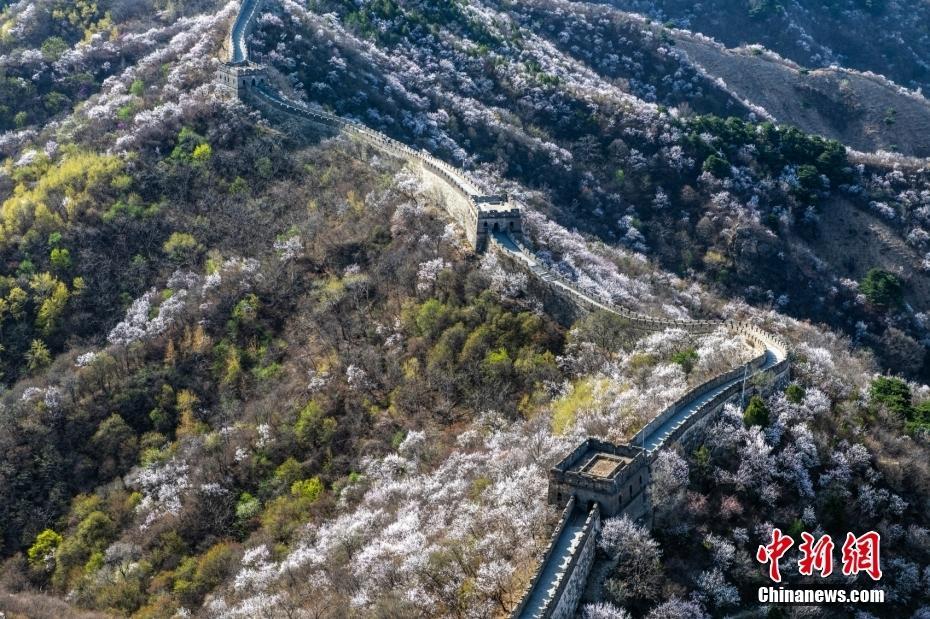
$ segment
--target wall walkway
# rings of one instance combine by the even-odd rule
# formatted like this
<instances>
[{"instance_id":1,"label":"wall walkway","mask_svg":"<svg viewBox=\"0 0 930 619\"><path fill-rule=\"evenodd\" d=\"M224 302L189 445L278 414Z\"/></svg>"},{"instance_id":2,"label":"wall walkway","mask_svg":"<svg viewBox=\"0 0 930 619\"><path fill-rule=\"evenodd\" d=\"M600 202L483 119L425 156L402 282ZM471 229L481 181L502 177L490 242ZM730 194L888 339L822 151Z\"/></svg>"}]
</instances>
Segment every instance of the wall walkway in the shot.
<instances>
[{"instance_id":1,"label":"wall walkway","mask_svg":"<svg viewBox=\"0 0 930 619\"><path fill-rule=\"evenodd\" d=\"M600 296L597 291L583 289L552 271L520 241L504 233L492 235L491 243L494 248L522 264L535 275L584 309L608 311L624 318L636 329L650 331L679 328L694 334L708 333L724 325L732 333L744 336L759 353L747 363L713 378L689 391L644 426L629 443L643 447L652 461L662 448L679 440L690 430L720 411L725 404L741 394L750 379L761 373L772 377L773 384L784 383L788 377L788 345L784 340L751 324L731 321L686 320L649 317L615 305ZM573 496L555 536L544 554L538 574L528 585L521 602L511 613L513 619L572 617L582 594L571 589L558 587L560 583L579 579L579 573L586 578L594 561L593 548L589 554L584 544L579 543L580 530L576 524L586 517L575 504Z\"/></svg>"},{"instance_id":2,"label":"wall walkway","mask_svg":"<svg viewBox=\"0 0 930 619\"><path fill-rule=\"evenodd\" d=\"M604 310L625 318L634 329L649 331L679 328L693 334L709 333L723 326L736 335L743 335L759 353L751 361L718 376L691 390L645 425L630 443L643 446L651 460L663 448L681 439L691 429L718 412L724 404L743 392L748 379L765 374L774 385L787 382L789 369L789 347L784 340L749 323L707 320L683 320L647 316L613 304L596 290L584 289L551 270L511 232L497 231L497 224L515 216L514 210L504 205L506 196L484 194L464 171L434 157L425 151L417 150L359 123L289 99L260 82L252 86L251 91L258 100L279 110L334 129L345 131L386 153L418 166L460 200L447 200L446 208L465 229L473 246L480 247L481 219L495 223L486 236L489 246L513 259L567 298L586 310ZM573 496L567 504L539 565L512 617L523 618L568 618L574 615L594 559L596 538L600 528L599 505L578 506ZM250 64L246 38L262 0L244 0L230 32L228 65Z\"/></svg>"}]
</instances>

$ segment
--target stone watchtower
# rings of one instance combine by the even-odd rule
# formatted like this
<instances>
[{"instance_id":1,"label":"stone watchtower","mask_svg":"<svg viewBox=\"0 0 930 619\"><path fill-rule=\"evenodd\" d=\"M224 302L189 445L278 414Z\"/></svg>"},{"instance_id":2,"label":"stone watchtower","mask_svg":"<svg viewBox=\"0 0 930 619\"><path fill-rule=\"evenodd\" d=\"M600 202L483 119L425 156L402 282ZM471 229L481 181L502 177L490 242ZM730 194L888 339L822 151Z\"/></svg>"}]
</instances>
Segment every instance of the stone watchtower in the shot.
<instances>
[{"instance_id":1,"label":"stone watchtower","mask_svg":"<svg viewBox=\"0 0 930 619\"><path fill-rule=\"evenodd\" d=\"M245 99L250 89L266 85L267 77L263 66L246 61L241 63L228 62L224 63L217 72L217 82L233 96L241 100Z\"/></svg>"},{"instance_id":2,"label":"stone watchtower","mask_svg":"<svg viewBox=\"0 0 930 619\"><path fill-rule=\"evenodd\" d=\"M592 503L598 503L602 516L609 517L625 514L635 520L651 520L651 508L647 491L650 481L650 469L646 453L642 448L624 444L618 445L590 437L548 472L548 503L562 506L574 495L577 504L587 510Z\"/></svg>"},{"instance_id":3,"label":"stone watchtower","mask_svg":"<svg viewBox=\"0 0 930 619\"><path fill-rule=\"evenodd\" d=\"M512 202L507 194L489 195L472 196L471 200L477 214L476 221L476 237L475 244L477 248L484 248L487 244L488 237L496 232L505 232L514 237L522 238L522 230L521 209Z\"/></svg>"}]
</instances>

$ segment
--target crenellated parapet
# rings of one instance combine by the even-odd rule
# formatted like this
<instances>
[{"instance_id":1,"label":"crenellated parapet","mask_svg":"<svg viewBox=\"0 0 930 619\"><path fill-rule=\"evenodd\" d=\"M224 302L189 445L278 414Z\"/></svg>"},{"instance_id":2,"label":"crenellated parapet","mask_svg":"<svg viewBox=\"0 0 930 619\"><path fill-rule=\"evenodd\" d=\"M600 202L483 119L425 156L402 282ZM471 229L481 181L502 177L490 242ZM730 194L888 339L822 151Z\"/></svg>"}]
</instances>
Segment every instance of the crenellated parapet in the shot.
<instances>
[{"instance_id":1,"label":"crenellated parapet","mask_svg":"<svg viewBox=\"0 0 930 619\"><path fill-rule=\"evenodd\" d=\"M227 64L240 65L249 63L249 49L247 43L247 38L253 26L254 19L265 0L243 0L229 33L227 46L228 50Z\"/></svg>"},{"instance_id":2,"label":"crenellated parapet","mask_svg":"<svg viewBox=\"0 0 930 619\"><path fill-rule=\"evenodd\" d=\"M644 448L628 444L615 444L590 437L548 471L548 503L555 505L564 505L567 500L574 498L579 505L590 507L597 503L602 515L609 517L625 514L634 519L648 519L649 507L645 495L650 479L649 462Z\"/></svg>"},{"instance_id":3,"label":"crenellated parapet","mask_svg":"<svg viewBox=\"0 0 930 619\"><path fill-rule=\"evenodd\" d=\"M262 104L326 128L344 132L387 154L405 160L466 234L468 240L477 250L496 249L523 266L581 309L608 311L624 319L632 329L646 332L678 328L693 334L709 333L723 326L734 336L743 336L757 354L749 361L694 388L660 412L626 444L616 444L589 437L548 472L548 502L565 508L540 564L511 617L573 618L595 556L595 545L602 518L624 514L636 519L651 520L651 505L649 500L650 466L661 449L679 441L717 414L729 402L743 401L749 389L767 390L784 385L789 379L789 344L778 336L748 322L674 319L644 315L616 304L596 289L584 288L553 271L523 243L522 208L505 194L485 193L466 171L439 159L424 150L414 149L358 122L331 113L319 107L293 101L271 87L265 68L250 61L247 38L262 0L244 0L229 35L229 57L217 73L218 84L232 96L247 102Z\"/></svg>"},{"instance_id":4,"label":"crenellated parapet","mask_svg":"<svg viewBox=\"0 0 930 619\"><path fill-rule=\"evenodd\" d=\"M315 124L344 132L389 155L405 160L427 187L432 188L437 199L456 223L462 228L470 244L479 251L488 247L488 238L495 233L505 233L522 239L522 209L505 194L487 194L470 177L466 171L443 161L422 149L414 149L401 142L356 121L338 116L320 108L289 99L268 86L264 72L256 65L225 65L220 74L221 83L233 90L241 100L252 96L254 101L291 115L298 116Z\"/></svg>"},{"instance_id":5,"label":"crenellated parapet","mask_svg":"<svg viewBox=\"0 0 930 619\"><path fill-rule=\"evenodd\" d=\"M522 238L522 209L505 194L490 194L484 191L473 181L465 170L445 162L422 149L414 149L356 121L338 116L320 108L292 100L271 88L265 68L250 61L247 40L254 19L263 0L244 0L229 35L229 59L218 69L217 82L230 95L241 100L269 105L279 111L301 117L313 123L348 133L389 155L404 159L436 193L436 197L453 219L463 230L470 244L479 251L487 248L490 235L500 232Z\"/></svg>"},{"instance_id":6,"label":"crenellated parapet","mask_svg":"<svg viewBox=\"0 0 930 619\"><path fill-rule=\"evenodd\" d=\"M244 101L248 99L249 93L259 88L268 87L266 69L261 65L246 62L240 64L224 63L217 72L217 83L231 96Z\"/></svg>"},{"instance_id":7,"label":"crenellated parapet","mask_svg":"<svg viewBox=\"0 0 930 619\"><path fill-rule=\"evenodd\" d=\"M624 515L649 522L652 510L649 491L651 464L662 449L682 441L716 416L727 403L742 403L754 389L769 392L788 383L790 347L783 338L751 323L739 321L687 320L648 316L617 305L598 291L580 287L546 266L521 240L503 232L490 234L490 243L496 249L526 267L536 276L583 310L599 310L613 313L625 319L631 328L642 331L654 331L675 328L697 335L712 332L722 327L735 336L743 337L756 354L750 360L691 389L655 416L626 444L613 444L593 438L585 440L548 472L548 500L549 504L574 506L575 514L595 509L606 517ZM569 543L569 538L580 536L580 529L572 529L570 518L544 554L543 563L512 615L513 619L573 616L580 598L571 588L563 589L560 583L566 579L575 579L591 570L584 545ZM559 565L582 566L576 574L553 570Z\"/></svg>"}]
</instances>

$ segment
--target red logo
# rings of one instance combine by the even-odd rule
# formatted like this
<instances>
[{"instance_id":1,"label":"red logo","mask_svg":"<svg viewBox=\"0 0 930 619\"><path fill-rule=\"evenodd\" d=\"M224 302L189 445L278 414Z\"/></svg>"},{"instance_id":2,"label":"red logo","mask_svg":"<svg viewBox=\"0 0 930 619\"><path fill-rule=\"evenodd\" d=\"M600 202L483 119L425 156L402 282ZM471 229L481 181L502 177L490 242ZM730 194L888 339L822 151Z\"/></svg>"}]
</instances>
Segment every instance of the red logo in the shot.
<instances>
[{"instance_id":1,"label":"red logo","mask_svg":"<svg viewBox=\"0 0 930 619\"><path fill-rule=\"evenodd\" d=\"M829 535L825 535L814 543L814 536L806 532L801 532L802 542L799 546L802 556L798 563L800 574L808 576L812 575L814 570L819 571L821 577L828 577L833 572L833 555L834 543Z\"/></svg>"},{"instance_id":2,"label":"red logo","mask_svg":"<svg viewBox=\"0 0 930 619\"><path fill-rule=\"evenodd\" d=\"M847 533L847 537L842 549L842 558L843 564L842 571L843 575L855 575L862 571L868 574L873 580L878 581L882 575L880 567L880 536L877 532L871 531L857 538L853 533Z\"/></svg>"},{"instance_id":3,"label":"red logo","mask_svg":"<svg viewBox=\"0 0 930 619\"><path fill-rule=\"evenodd\" d=\"M793 539L788 536L784 536L779 528L774 528L772 535L772 542L765 546L759 546L756 557L760 563L769 563L769 574L771 579L775 582L781 582L781 577L779 569L778 561L794 543Z\"/></svg>"},{"instance_id":4,"label":"red logo","mask_svg":"<svg viewBox=\"0 0 930 619\"><path fill-rule=\"evenodd\" d=\"M876 532L870 531L857 538L853 533L848 533L842 548L842 573L847 576L864 572L877 582L882 576L880 566L880 535ZM817 539L808 532L801 532L802 541L798 548L801 554L798 564L800 575L811 576L816 570L823 578L833 573L833 552L835 547L830 534ZM794 540L789 536L784 535L779 528L774 528L770 544L758 546L756 557L761 564L769 563L769 576L773 582L782 582L778 562L794 544Z\"/></svg>"}]
</instances>

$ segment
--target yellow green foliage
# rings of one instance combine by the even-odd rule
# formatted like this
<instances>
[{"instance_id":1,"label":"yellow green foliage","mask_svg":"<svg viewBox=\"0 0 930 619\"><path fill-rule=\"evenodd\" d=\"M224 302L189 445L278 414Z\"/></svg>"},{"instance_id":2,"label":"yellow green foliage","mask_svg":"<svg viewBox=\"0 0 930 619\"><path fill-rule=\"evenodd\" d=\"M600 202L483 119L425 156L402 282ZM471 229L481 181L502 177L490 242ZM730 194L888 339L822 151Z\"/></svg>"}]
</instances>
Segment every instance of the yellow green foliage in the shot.
<instances>
[{"instance_id":1,"label":"yellow green foliage","mask_svg":"<svg viewBox=\"0 0 930 619\"><path fill-rule=\"evenodd\" d=\"M10 314L16 319L20 319L24 316L25 304L28 300L28 293L18 286L14 286L9 292L6 299L8 303Z\"/></svg>"},{"instance_id":2,"label":"yellow green foliage","mask_svg":"<svg viewBox=\"0 0 930 619\"><path fill-rule=\"evenodd\" d=\"M638 353L631 356L629 362L630 371L637 372L650 368L656 364L656 359L653 355L646 353Z\"/></svg>"},{"instance_id":3,"label":"yellow green foliage","mask_svg":"<svg viewBox=\"0 0 930 619\"><path fill-rule=\"evenodd\" d=\"M137 610L132 616L135 619L160 619L175 616L178 609L178 605L174 598L166 593L162 593L151 597L149 602Z\"/></svg>"},{"instance_id":4,"label":"yellow green foliage","mask_svg":"<svg viewBox=\"0 0 930 619\"><path fill-rule=\"evenodd\" d=\"M41 340L35 339L31 343L29 349L25 355L28 370L32 372L43 368L47 366L51 363L51 355L46 345Z\"/></svg>"},{"instance_id":5,"label":"yellow green foliage","mask_svg":"<svg viewBox=\"0 0 930 619\"><path fill-rule=\"evenodd\" d=\"M309 479L297 481L292 484L290 490L291 495L299 498L306 499L310 501L315 501L321 495L324 490L323 484L319 477L314 477Z\"/></svg>"},{"instance_id":6,"label":"yellow green foliage","mask_svg":"<svg viewBox=\"0 0 930 619\"><path fill-rule=\"evenodd\" d=\"M260 305L258 297L251 292L241 299L235 306L232 313L232 318L236 326L241 325L248 325L253 324L257 316Z\"/></svg>"},{"instance_id":7,"label":"yellow green foliage","mask_svg":"<svg viewBox=\"0 0 930 619\"><path fill-rule=\"evenodd\" d=\"M221 542L214 545L198 558L190 557L185 559L175 571L173 590L181 599L186 604L196 603L201 597L219 585L236 565L235 556L237 552L237 546L228 542Z\"/></svg>"},{"instance_id":8,"label":"yellow green foliage","mask_svg":"<svg viewBox=\"0 0 930 619\"><path fill-rule=\"evenodd\" d=\"M133 430L120 415L114 413L100 423L90 442L94 449L100 456L98 465L101 471L110 474L129 467L135 461L138 448L138 438Z\"/></svg>"},{"instance_id":9,"label":"yellow green foliage","mask_svg":"<svg viewBox=\"0 0 930 619\"><path fill-rule=\"evenodd\" d=\"M104 550L113 539L117 531L116 526L110 516L101 511L93 511L81 520L73 534L67 536L59 546L56 556L57 565L53 578L54 585L64 589L77 578L83 574L83 568L90 558L92 553Z\"/></svg>"},{"instance_id":10,"label":"yellow green foliage","mask_svg":"<svg viewBox=\"0 0 930 619\"><path fill-rule=\"evenodd\" d=\"M235 512L238 519L244 521L250 520L260 513L261 507L261 503L258 498L247 492L243 492L238 499Z\"/></svg>"},{"instance_id":11,"label":"yellow green foliage","mask_svg":"<svg viewBox=\"0 0 930 619\"><path fill-rule=\"evenodd\" d=\"M313 445L320 446L328 444L336 430L337 426L336 420L332 417L324 415L321 405L314 400L310 400L300 412L294 427L294 433L299 443L308 446Z\"/></svg>"},{"instance_id":12,"label":"yellow green foliage","mask_svg":"<svg viewBox=\"0 0 930 619\"><path fill-rule=\"evenodd\" d=\"M563 396L553 403L552 431L557 434L562 434L575 422L578 412L593 406L595 389L598 381L591 379L583 379L574 384L571 392Z\"/></svg>"},{"instance_id":13,"label":"yellow green foliage","mask_svg":"<svg viewBox=\"0 0 930 619\"><path fill-rule=\"evenodd\" d=\"M225 366L222 381L225 384L235 384L238 380L241 374L241 357L237 348L233 345L228 347L228 352L225 359Z\"/></svg>"},{"instance_id":14,"label":"yellow green foliage","mask_svg":"<svg viewBox=\"0 0 930 619\"><path fill-rule=\"evenodd\" d=\"M69 249L56 247L51 250L50 255L50 261L57 271L62 271L69 269L72 263Z\"/></svg>"},{"instance_id":15,"label":"yellow green foliage","mask_svg":"<svg viewBox=\"0 0 930 619\"><path fill-rule=\"evenodd\" d=\"M432 338L439 334L445 326L450 318L451 310L437 299L429 299L421 305L415 315L414 319L417 331L421 335L428 338Z\"/></svg>"},{"instance_id":16,"label":"yellow green foliage","mask_svg":"<svg viewBox=\"0 0 930 619\"><path fill-rule=\"evenodd\" d=\"M291 486L289 495L279 497L269 502L261 517L261 522L264 529L273 539L281 541L287 540L307 521L312 507L321 497L325 489L323 484L319 477L314 477L309 479L296 481Z\"/></svg>"},{"instance_id":17,"label":"yellow green foliage","mask_svg":"<svg viewBox=\"0 0 930 619\"><path fill-rule=\"evenodd\" d=\"M51 274L47 272L33 276L30 282L30 286L34 291L39 308L36 317L36 326L40 328L44 336L48 335L55 330L58 320L63 314L70 296L67 286L62 282L54 278Z\"/></svg>"},{"instance_id":18,"label":"yellow green foliage","mask_svg":"<svg viewBox=\"0 0 930 619\"><path fill-rule=\"evenodd\" d=\"M34 567L46 570L54 565L54 556L55 552L61 543L63 539L61 535L50 529L46 529L38 534L32 546L28 549L27 554L29 563Z\"/></svg>"},{"instance_id":19,"label":"yellow green foliage","mask_svg":"<svg viewBox=\"0 0 930 619\"><path fill-rule=\"evenodd\" d=\"M181 262L193 259L202 248L195 238L191 234L179 232L174 232L163 245L163 251L174 260Z\"/></svg>"},{"instance_id":20,"label":"yellow green foliage","mask_svg":"<svg viewBox=\"0 0 930 619\"><path fill-rule=\"evenodd\" d=\"M96 0L60 0L53 5L52 17L57 20L66 20L73 26L83 31L85 41L89 41L92 36L98 32L115 30L109 12L104 12ZM116 35L115 31L110 34Z\"/></svg>"},{"instance_id":21,"label":"yellow green foliage","mask_svg":"<svg viewBox=\"0 0 930 619\"><path fill-rule=\"evenodd\" d=\"M365 207L364 199L358 196L358 194L353 190L349 190L346 197L346 201L349 206L356 214L360 213L364 211Z\"/></svg>"},{"instance_id":22,"label":"yellow green foliage","mask_svg":"<svg viewBox=\"0 0 930 619\"><path fill-rule=\"evenodd\" d=\"M476 502L479 500L486 489L491 486L492 480L486 476L481 476L474 479L471 483L468 494L470 500Z\"/></svg>"},{"instance_id":23,"label":"yellow green foliage","mask_svg":"<svg viewBox=\"0 0 930 619\"><path fill-rule=\"evenodd\" d=\"M85 574L92 574L104 566L104 553L100 551L95 551L90 556L83 569Z\"/></svg>"},{"instance_id":24,"label":"yellow green foliage","mask_svg":"<svg viewBox=\"0 0 930 619\"><path fill-rule=\"evenodd\" d=\"M346 283L342 278L336 277L332 277L315 284L316 292L319 303L323 305L330 306L338 304L344 297L346 293Z\"/></svg>"},{"instance_id":25,"label":"yellow green foliage","mask_svg":"<svg viewBox=\"0 0 930 619\"><path fill-rule=\"evenodd\" d=\"M0 247L17 241L29 234L35 234L43 238L94 207L105 200L107 192L112 191L111 182L121 171L122 163L117 157L76 150L65 155L54 167L41 160L12 172L11 164L7 164L7 170L17 182L10 197L2 203L2 229L0 233Z\"/></svg>"},{"instance_id":26,"label":"yellow green foliage","mask_svg":"<svg viewBox=\"0 0 930 619\"><path fill-rule=\"evenodd\" d=\"M194 162L202 164L209 160L212 155L212 148L207 142L196 146L193 151L191 157Z\"/></svg>"},{"instance_id":27,"label":"yellow green foliage","mask_svg":"<svg viewBox=\"0 0 930 619\"><path fill-rule=\"evenodd\" d=\"M199 399L194 393L189 390L182 390L177 393L176 409L178 413L179 423L176 432L177 437L189 436L206 432L208 426L196 418L195 407L198 403Z\"/></svg>"},{"instance_id":28,"label":"yellow green foliage","mask_svg":"<svg viewBox=\"0 0 930 619\"><path fill-rule=\"evenodd\" d=\"M275 485L282 489L289 488L292 484L300 479L303 471L303 467L297 460L292 457L288 457L283 463L276 468L274 475L274 479Z\"/></svg>"}]
</instances>

